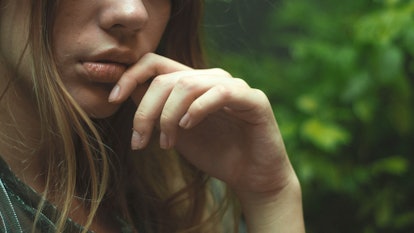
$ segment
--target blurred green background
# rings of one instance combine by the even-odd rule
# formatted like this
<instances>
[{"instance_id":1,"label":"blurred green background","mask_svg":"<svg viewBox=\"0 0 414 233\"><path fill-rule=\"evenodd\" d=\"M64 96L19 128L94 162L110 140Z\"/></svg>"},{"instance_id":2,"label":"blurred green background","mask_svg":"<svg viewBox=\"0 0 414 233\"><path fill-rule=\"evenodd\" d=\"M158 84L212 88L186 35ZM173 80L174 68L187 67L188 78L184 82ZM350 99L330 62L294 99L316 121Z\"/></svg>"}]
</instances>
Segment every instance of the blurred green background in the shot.
<instances>
[{"instance_id":1,"label":"blurred green background","mask_svg":"<svg viewBox=\"0 0 414 233\"><path fill-rule=\"evenodd\" d=\"M414 232L414 115L414 1L386 0L206 0L207 6L205 25L206 41L211 65L221 67L246 80L251 86L262 89L270 98L291 158L302 184L303 191L305 218L308 233L342 232L363 233L382 233Z\"/></svg>"}]
</instances>

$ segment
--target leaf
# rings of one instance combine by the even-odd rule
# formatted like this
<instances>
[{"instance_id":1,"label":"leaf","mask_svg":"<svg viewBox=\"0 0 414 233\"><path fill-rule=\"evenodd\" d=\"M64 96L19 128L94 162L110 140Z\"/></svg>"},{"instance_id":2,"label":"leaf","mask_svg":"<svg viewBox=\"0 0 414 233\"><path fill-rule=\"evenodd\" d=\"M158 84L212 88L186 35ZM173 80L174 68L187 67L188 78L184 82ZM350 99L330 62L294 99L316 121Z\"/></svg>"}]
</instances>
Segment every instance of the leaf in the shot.
<instances>
[{"instance_id":1,"label":"leaf","mask_svg":"<svg viewBox=\"0 0 414 233\"><path fill-rule=\"evenodd\" d=\"M405 31L406 28L409 27L412 22L412 14L413 6L408 7L408 6L404 8L386 8L380 11L365 15L358 20L355 24L354 31L356 40L361 43L366 43L379 45L383 45L388 44L395 38Z\"/></svg>"},{"instance_id":2,"label":"leaf","mask_svg":"<svg viewBox=\"0 0 414 233\"><path fill-rule=\"evenodd\" d=\"M338 147L345 144L349 141L350 137L346 130L336 125L331 123L323 122L320 119L312 118L306 121L305 121L302 127L302 136L311 142L316 146L321 149L326 151L331 152L335 151Z\"/></svg>"},{"instance_id":3,"label":"leaf","mask_svg":"<svg viewBox=\"0 0 414 233\"><path fill-rule=\"evenodd\" d=\"M373 65L374 65L373 69L377 78L383 83L386 84L393 82L399 75L403 70L404 57L403 51L399 48L395 46L381 46L378 50L373 60Z\"/></svg>"},{"instance_id":4,"label":"leaf","mask_svg":"<svg viewBox=\"0 0 414 233\"><path fill-rule=\"evenodd\" d=\"M371 99L366 98L356 101L357 102L353 103L352 108L354 113L357 117L360 120L365 123L371 122L374 117L375 109L377 108L377 104L376 101Z\"/></svg>"},{"instance_id":5,"label":"leaf","mask_svg":"<svg viewBox=\"0 0 414 233\"><path fill-rule=\"evenodd\" d=\"M384 174L397 175L401 175L405 174L408 170L408 163L409 163L404 157L400 156L392 156L394 157L390 157L384 158L379 160L374 163L371 169L372 169L373 174L377 175Z\"/></svg>"},{"instance_id":6,"label":"leaf","mask_svg":"<svg viewBox=\"0 0 414 233\"><path fill-rule=\"evenodd\" d=\"M316 112L319 107L319 104L315 97L308 95L304 95L300 97L299 97L297 101L297 105L299 109L300 110L305 113L312 113Z\"/></svg>"},{"instance_id":7,"label":"leaf","mask_svg":"<svg viewBox=\"0 0 414 233\"><path fill-rule=\"evenodd\" d=\"M366 72L361 72L359 73L354 75L350 78L349 78L347 86L345 87L342 95L342 99L347 102L351 102L358 99L366 93L372 85L372 81L369 74Z\"/></svg>"}]
</instances>

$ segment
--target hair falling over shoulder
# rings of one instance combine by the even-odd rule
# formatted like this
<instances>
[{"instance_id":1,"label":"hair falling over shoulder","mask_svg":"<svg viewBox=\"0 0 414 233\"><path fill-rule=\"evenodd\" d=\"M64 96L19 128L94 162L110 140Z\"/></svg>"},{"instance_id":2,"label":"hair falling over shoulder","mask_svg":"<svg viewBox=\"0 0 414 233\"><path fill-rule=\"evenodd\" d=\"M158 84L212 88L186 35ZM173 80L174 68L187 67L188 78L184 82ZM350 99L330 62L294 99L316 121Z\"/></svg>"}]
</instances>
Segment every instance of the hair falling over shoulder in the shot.
<instances>
[{"instance_id":1,"label":"hair falling over shoulder","mask_svg":"<svg viewBox=\"0 0 414 233\"><path fill-rule=\"evenodd\" d=\"M43 197L58 206L61 214L55 219L58 232L63 232L75 196L80 198L90 214L84 224L86 233L95 217L109 210L133 225L137 231L148 232L224 232L222 226L223 216L238 208L230 208L233 204L231 196L224 186L213 180L182 159L173 151L168 152L161 150L154 144L136 154L130 151L129 138L131 133L133 112L137 109L132 102L126 102L114 116L104 120L94 120L89 118L67 91L60 78L53 54L53 44L50 36L53 27L54 11L59 1L50 0L32 1L30 33L25 53L36 57L32 68L34 90L42 127L42 141L49 144L45 162L46 186ZM203 55L200 43L199 27L202 16L202 0L172 0L172 15L158 51L163 55L196 68L204 67ZM43 207L40 202L39 213Z\"/></svg>"}]
</instances>

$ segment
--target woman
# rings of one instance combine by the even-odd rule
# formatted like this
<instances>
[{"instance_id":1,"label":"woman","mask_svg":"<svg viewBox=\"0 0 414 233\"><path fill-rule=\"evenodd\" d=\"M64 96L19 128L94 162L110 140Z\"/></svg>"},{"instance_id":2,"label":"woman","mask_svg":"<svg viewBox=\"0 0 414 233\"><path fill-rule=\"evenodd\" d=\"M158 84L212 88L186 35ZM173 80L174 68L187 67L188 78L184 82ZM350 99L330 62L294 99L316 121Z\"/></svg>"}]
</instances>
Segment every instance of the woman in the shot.
<instances>
[{"instance_id":1,"label":"woman","mask_svg":"<svg viewBox=\"0 0 414 233\"><path fill-rule=\"evenodd\" d=\"M304 232L302 216L300 187L287 155L269 102L262 92L251 88L244 82L219 69L204 69L198 29L201 15L202 0L36 0L0 0L0 110L0 153L2 160L0 186L2 231L9 232L220 232L237 225L239 208L243 214L249 232ZM221 183L207 177L214 177L224 182L227 188L223 189ZM234 204L234 196L240 204ZM232 213L234 218L225 217ZM228 220L236 219L231 225Z\"/></svg>"}]
</instances>

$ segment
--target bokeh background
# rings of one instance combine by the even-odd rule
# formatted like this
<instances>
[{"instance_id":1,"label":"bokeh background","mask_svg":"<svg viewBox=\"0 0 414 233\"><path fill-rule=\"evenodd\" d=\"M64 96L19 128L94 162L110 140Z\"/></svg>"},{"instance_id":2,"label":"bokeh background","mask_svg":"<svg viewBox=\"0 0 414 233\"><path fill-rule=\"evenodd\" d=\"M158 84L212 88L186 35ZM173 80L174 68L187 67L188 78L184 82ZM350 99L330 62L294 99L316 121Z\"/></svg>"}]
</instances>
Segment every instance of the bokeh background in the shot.
<instances>
[{"instance_id":1,"label":"bokeh background","mask_svg":"<svg viewBox=\"0 0 414 233\"><path fill-rule=\"evenodd\" d=\"M307 233L382 233L414 232L414 88L414 1L398 0L206 0L205 31L210 65L225 68L235 76L245 79L251 86L262 89L270 98L292 161L302 183Z\"/></svg>"}]
</instances>

